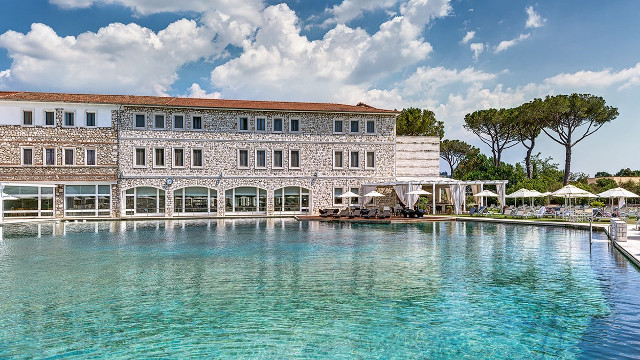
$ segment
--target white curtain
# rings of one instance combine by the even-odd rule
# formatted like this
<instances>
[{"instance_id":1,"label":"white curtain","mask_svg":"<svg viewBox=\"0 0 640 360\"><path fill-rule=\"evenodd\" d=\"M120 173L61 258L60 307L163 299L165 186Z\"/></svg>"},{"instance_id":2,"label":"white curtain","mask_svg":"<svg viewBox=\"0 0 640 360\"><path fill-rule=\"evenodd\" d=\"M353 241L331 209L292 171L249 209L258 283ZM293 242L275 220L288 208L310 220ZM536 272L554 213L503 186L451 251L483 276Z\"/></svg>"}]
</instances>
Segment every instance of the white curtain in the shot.
<instances>
[{"instance_id":1,"label":"white curtain","mask_svg":"<svg viewBox=\"0 0 640 360\"><path fill-rule=\"evenodd\" d=\"M411 195L407 194L407 206L412 209L418 200L419 199L419 195ZM410 185L409 188L410 188L410 192L413 191L415 191L421 189L421 185Z\"/></svg>"},{"instance_id":2,"label":"white curtain","mask_svg":"<svg viewBox=\"0 0 640 360\"><path fill-rule=\"evenodd\" d=\"M447 191L449 196L450 193L450 201L452 202L455 214L458 214L459 208L459 204L460 200L458 187L460 186L456 184L457 185L450 185L448 191Z\"/></svg>"},{"instance_id":3,"label":"white curtain","mask_svg":"<svg viewBox=\"0 0 640 360\"><path fill-rule=\"evenodd\" d=\"M475 202L481 206L483 206L483 198L481 197L475 197L475 194L479 193L481 190L481 185L471 185L472 194L474 195Z\"/></svg>"},{"instance_id":4,"label":"white curtain","mask_svg":"<svg viewBox=\"0 0 640 360\"><path fill-rule=\"evenodd\" d=\"M372 191L376 190L377 187L374 185L369 185L365 186L362 186L361 189L362 193L365 194L366 194ZM365 205L370 202L373 198L374 197L364 196L363 199L363 203L361 204Z\"/></svg>"},{"instance_id":5,"label":"white curtain","mask_svg":"<svg viewBox=\"0 0 640 360\"><path fill-rule=\"evenodd\" d=\"M402 185L394 185L393 187L395 191L398 198L402 204L406 206L407 205L406 198L406 193L410 191L409 189L408 191L409 186L408 184L404 184Z\"/></svg>"},{"instance_id":6,"label":"white curtain","mask_svg":"<svg viewBox=\"0 0 640 360\"><path fill-rule=\"evenodd\" d=\"M506 188L505 184L497 184L496 187L497 192L498 196L498 200L502 208L505 204L505 196L506 196L505 192L505 188Z\"/></svg>"},{"instance_id":7,"label":"white curtain","mask_svg":"<svg viewBox=\"0 0 640 360\"><path fill-rule=\"evenodd\" d=\"M459 193L458 198L459 200L456 209L456 214L460 214L462 211L462 206L466 205L466 185L458 185L458 191Z\"/></svg>"},{"instance_id":8,"label":"white curtain","mask_svg":"<svg viewBox=\"0 0 640 360\"><path fill-rule=\"evenodd\" d=\"M625 205L626 201L627 200L623 197L620 197L618 203L618 209L620 209Z\"/></svg>"}]
</instances>

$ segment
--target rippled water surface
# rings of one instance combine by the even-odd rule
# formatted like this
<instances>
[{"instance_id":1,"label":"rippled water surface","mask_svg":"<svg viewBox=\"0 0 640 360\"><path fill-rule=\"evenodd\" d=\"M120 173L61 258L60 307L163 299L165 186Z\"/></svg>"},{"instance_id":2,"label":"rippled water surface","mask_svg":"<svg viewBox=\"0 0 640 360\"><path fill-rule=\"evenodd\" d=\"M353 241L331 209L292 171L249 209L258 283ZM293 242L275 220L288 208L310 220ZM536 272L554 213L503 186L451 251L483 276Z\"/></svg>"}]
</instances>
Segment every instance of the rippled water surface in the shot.
<instances>
[{"instance_id":1,"label":"rippled water surface","mask_svg":"<svg viewBox=\"0 0 640 360\"><path fill-rule=\"evenodd\" d=\"M606 242L595 242L590 250L588 232L558 228L466 223L407 224L387 225L301 223L291 220L196 221L78 223L4 226L0 243L0 358L243 358L260 359L311 358L334 359L360 358L523 359L562 358L640 358L640 272Z\"/></svg>"}]
</instances>

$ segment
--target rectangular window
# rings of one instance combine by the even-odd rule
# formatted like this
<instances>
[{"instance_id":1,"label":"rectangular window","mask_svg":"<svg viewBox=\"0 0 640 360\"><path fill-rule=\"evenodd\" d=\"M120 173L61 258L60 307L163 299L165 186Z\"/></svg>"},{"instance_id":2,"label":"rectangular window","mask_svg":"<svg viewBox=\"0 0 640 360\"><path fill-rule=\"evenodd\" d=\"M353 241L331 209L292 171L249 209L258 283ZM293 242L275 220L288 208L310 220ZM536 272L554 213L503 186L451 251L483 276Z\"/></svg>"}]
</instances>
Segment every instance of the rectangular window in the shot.
<instances>
[{"instance_id":1,"label":"rectangular window","mask_svg":"<svg viewBox=\"0 0 640 360\"><path fill-rule=\"evenodd\" d=\"M343 156L344 152L341 150L336 150L335 152L334 150L333 163L333 167L339 169L343 168L344 166L344 161Z\"/></svg>"},{"instance_id":2,"label":"rectangular window","mask_svg":"<svg viewBox=\"0 0 640 360\"><path fill-rule=\"evenodd\" d=\"M352 205L357 205L359 202L359 198L357 197L348 198L350 199L351 206ZM350 191L356 194L359 194L359 188L355 187L357 188L350 188Z\"/></svg>"},{"instance_id":3,"label":"rectangular window","mask_svg":"<svg viewBox=\"0 0 640 360\"><path fill-rule=\"evenodd\" d=\"M180 148L174 148L173 151L173 166L176 167L184 167L184 149Z\"/></svg>"},{"instance_id":4,"label":"rectangular window","mask_svg":"<svg viewBox=\"0 0 640 360\"><path fill-rule=\"evenodd\" d=\"M375 124L375 120L367 120L366 125L366 133L369 134L375 134L376 132Z\"/></svg>"},{"instance_id":5,"label":"rectangular window","mask_svg":"<svg viewBox=\"0 0 640 360\"><path fill-rule=\"evenodd\" d=\"M334 188L334 201L333 199L334 205L342 205L343 203L343 198L339 196L343 194L343 188Z\"/></svg>"},{"instance_id":6,"label":"rectangular window","mask_svg":"<svg viewBox=\"0 0 640 360\"><path fill-rule=\"evenodd\" d=\"M238 130L241 131L248 131L249 129L249 122L247 117L240 117L238 120Z\"/></svg>"},{"instance_id":7,"label":"rectangular window","mask_svg":"<svg viewBox=\"0 0 640 360\"><path fill-rule=\"evenodd\" d=\"M341 120L334 120L334 128L333 132L336 133L342 133L343 131L343 121Z\"/></svg>"},{"instance_id":8,"label":"rectangular window","mask_svg":"<svg viewBox=\"0 0 640 360\"><path fill-rule=\"evenodd\" d=\"M22 124L26 126L32 126L33 124L33 111L31 110L23 110L23 119Z\"/></svg>"},{"instance_id":9,"label":"rectangular window","mask_svg":"<svg viewBox=\"0 0 640 360\"><path fill-rule=\"evenodd\" d=\"M165 149L163 148L155 148L154 151L154 167L158 167L161 168L165 167Z\"/></svg>"},{"instance_id":10,"label":"rectangular window","mask_svg":"<svg viewBox=\"0 0 640 360\"><path fill-rule=\"evenodd\" d=\"M192 167L203 167L203 150L201 149L192 149Z\"/></svg>"},{"instance_id":11,"label":"rectangular window","mask_svg":"<svg viewBox=\"0 0 640 360\"><path fill-rule=\"evenodd\" d=\"M174 115L173 128L176 129L184 129L184 116L182 115Z\"/></svg>"},{"instance_id":12,"label":"rectangular window","mask_svg":"<svg viewBox=\"0 0 640 360\"><path fill-rule=\"evenodd\" d=\"M86 149L85 157L86 155L85 161L86 165L93 166L94 166L97 164L96 153L96 149Z\"/></svg>"},{"instance_id":13,"label":"rectangular window","mask_svg":"<svg viewBox=\"0 0 640 360\"><path fill-rule=\"evenodd\" d=\"M146 165L146 149L144 148L137 148L135 149L135 153L134 166L137 167L145 167Z\"/></svg>"},{"instance_id":14,"label":"rectangular window","mask_svg":"<svg viewBox=\"0 0 640 360\"><path fill-rule=\"evenodd\" d=\"M154 128L157 129L164 129L165 127L165 116L160 114L156 114L154 117Z\"/></svg>"},{"instance_id":15,"label":"rectangular window","mask_svg":"<svg viewBox=\"0 0 640 360\"><path fill-rule=\"evenodd\" d=\"M201 130L203 129L203 125L202 118L201 116L193 116L192 119L192 129L195 130Z\"/></svg>"},{"instance_id":16,"label":"rectangular window","mask_svg":"<svg viewBox=\"0 0 640 360\"><path fill-rule=\"evenodd\" d=\"M283 120L280 118L275 118L273 121L273 131L276 132L282 132L283 130Z\"/></svg>"},{"instance_id":17,"label":"rectangular window","mask_svg":"<svg viewBox=\"0 0 640 360\"><path fill-rule=\"evenodd\" d=\"M266 119L264 118L256 118L256 131L265 131L266 129Z\"/></svg>"},{"instance_id":18,"label":"rectangular window","mask_svg":"<svg viewBox=\"0 0 640 360\"><path fill-rule=\"evenodd\" d=\"M75 165L75 149L71 149L67 148L68 149L64 149L64 165L69 165L67 166L74 165Z\"/></svg>"},{"instance_id":19,"label":"rectangular window","mask_svg":"<svg viewBox=\"0 0 640 360\"><path fill-rule=\"evenodd\" d=\"M65 112L64 115L64 126L71 127L75 126L75 113L73 112Z\"/></svg>"},{"instance_id":20,"label":"rectangular window","mask_svg":"<svg viewBox=\"0 0 640 360\"><path fill-rule=\"evenodd\" d=\"M290 119L290 132L299 132L300 130L300 126L299 128L300 123L299 119Z\"/></svg>"},{"instance_id":21,"label":"rectangular window","mask_svg":"<svg viewBox=\"0 0 640 360\"><path fill-rule=\"evenodd\" d=\"M55 115L53 111L45 111L45 126L54 126L55 124Z\"/></svg>"},{"instance_id":22,"label":"rectangular window","mask_svg":"<svg viewBox=\"0 0 640 360\"><path fill-rule=\"evenodd\" d=\"M256 155L255 163L256 161L255 167L258 168L266 168L266 150L256 150L256 151L255 157Z\"/></svg>"},{"instance_id":23,"label":"rectangular window","mask_svg":"<svg viewBox=\"0 0 640 360\"><path fill-rule=\"evenodd\" d=\"M46 148L44 151L44 164L47 165L56 165L56 149L54 148Z\"/></svg>"},{"instance_id":24,"label":"rectangular window","mask_svg":"<svg viewBox=\"0 0 640 360\"><path fill-rule=\"evenodd\" d=\"M86 126L89 127L95 127L96 125L96 113L94 112L86 112Z\"/></svg>"},{"instance_id":25,"label":"rectangular window","mask_svg":"<svg viewBox=\"0 0 640 360\"><path fill-rule=\"evenodd\" d=\"M295 169L300 168L300 150L290 150L289 157L290 162L289 167Z\"/></svg>"},{"instance_id":26,"label":"rectangular window","mask_svg":"<svg viewBox=\"0 0 640 360\"><path fill-rule=\"evenodd\" d=\"M350 168L358 168L360 164L359 161L359 152L357 151L351 151L350 154Z\"/></svg>"},{"instance_id":27,"label":"rectangular window","mask_svg":"<svg viewBox=\"0 0 640 360\"><path fill-rule=\"evenodd\" d=\"M135 128L145 128L146 126L146 116L143 114L136 114L135 117Z\"/></svg>"},{"instance_id":28,"label":"rectangular window","mask_svg":"<svg viewBox=\"0 0 640 360\"><path fill-rule=\"evenodd\" d=\"M241 168L248 168L249 166L249 150L244 149L240 149L239 151L238 149L238 167Z\"/></svg>"},{"instance_id":29,"label":"rectangular window","mask_svg":"<svg viewBox=\"0 0 640 360\"><path fill-rule=\"evenodd\" d=\"M359 131L359 121L357 120L351 120L350 123L350 132L353 133L358 133Z\"/></svg>"},{"instance_id":30,"label":"rectangular window","mask_svg":"<svg viewBox=\"0 0 640 360\"><path fill-rule=\"evenodd\" d=\"M283 168L283 150L274 150L273 153L273 168Z\"/></svg>"},{"instance_id":31,"label":"rectangular window","mask_svg":"<svg viewBox=\"0 0 640 360\"><path fill-rule=\"evenodd\" d=\"M367 151L366 154L366 162L365 167L371 169L375 168L375 152L371 151Z\"/></svg>"},{"instance_id":32,"label":"rectangular window","mask_svg":"<svg viewBox=\"0 0 640 360\"><path fill-rule=\"evenodd\" d=\"M33 148L22 148L22 165L34 165L33 160Z\"/></svg>"}]
</instances>

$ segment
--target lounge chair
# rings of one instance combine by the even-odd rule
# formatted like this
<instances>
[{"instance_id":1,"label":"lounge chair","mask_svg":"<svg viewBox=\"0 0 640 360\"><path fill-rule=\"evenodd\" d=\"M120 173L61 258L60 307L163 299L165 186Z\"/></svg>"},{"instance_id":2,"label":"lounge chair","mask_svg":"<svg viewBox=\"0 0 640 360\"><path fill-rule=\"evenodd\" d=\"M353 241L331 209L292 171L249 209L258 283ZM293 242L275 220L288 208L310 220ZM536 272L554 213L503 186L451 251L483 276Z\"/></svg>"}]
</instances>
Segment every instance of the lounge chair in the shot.
<instances>
[{"instance_id":1,"label":"lounge chair","mask_svg":"<svg viewBox=\"0 0 640 360\"><path fill-rule=\"evenodd\" d=\"M348 215L349 218L353 218L360 217L361 215L361 210L359 209L355 209L352 213Z\"/></svg>"},{"instance_id":2,"label":"lounge chair","mask_svg":"<svg viewBox=\"0 0 640 360\"><path fill-rule=\"evenodd\" d=\"M332 217L335 218L347 217L349 214L348 208L347 210L346 208L335 214L333 214Z\"/></svg>"},{"instance_id":3,"label":"lounge chair","mask_svg":"<svg viewBox=\"0 0 640 360\"><path fill-rule=\"evenodd\" d=\"M367 219L376 218L378 214L378 209L374 209L373 211L370 211L366 214L362 216L363 218Z\"/></svg>"},{"instance_id":4,"label":"lounge chair","mask_svg":"<svg viewBox=\"0 0 640 360\"><path fill-rule=\"evenodd\" d=\"M385 208L382 213L381 213L377 216L379 219L390 218L391 216L391 210L389 208Z\"/></svg>"},{"instance_id":5,"label":"lounge chair","mask_svg":"<svg viewBox=\"0 0 640 360\"><path fill-rule=\"evenodd\" d=\"M476 213L477 209L475 206L473 207L469 210L469 215L472 216Z\"/></svg>"},{"instance_id":6,"label":"lounge chair","mask_svg":"<svg viewBox=\"0 0 640 360\"><path fill-rule=\"evenodd\" d=\"M338 209L321 209L320 212L320 216L325 218L328 217L335 215L338 211Z\"/></svg>"}]
</instances>

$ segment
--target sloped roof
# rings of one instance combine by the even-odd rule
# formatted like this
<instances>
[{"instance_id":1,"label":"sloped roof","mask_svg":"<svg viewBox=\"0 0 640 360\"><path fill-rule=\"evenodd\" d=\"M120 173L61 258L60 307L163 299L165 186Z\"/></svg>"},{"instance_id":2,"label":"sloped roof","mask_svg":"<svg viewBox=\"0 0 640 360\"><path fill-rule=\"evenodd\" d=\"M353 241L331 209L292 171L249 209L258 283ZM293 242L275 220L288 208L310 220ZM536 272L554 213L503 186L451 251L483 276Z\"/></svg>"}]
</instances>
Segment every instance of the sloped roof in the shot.
<instances>
[{"instance_id":1,"label":"sloped roof","mask_svg":"<svg viewBox=\"0 0 640 360\"><path fill-rule=\"evenodd\" d=\"M356 105L350 105L331 103L317 103L295 102L235 100L169 97L121 95L81 94L35 92L0 91L0 100L23 101L52 102L126 105L135 106L154 106L223 109L269 110L292 111L354 113L383 114L397 114L399 111L374 108L363 103Z\"/></svg>"}]
</instances>

